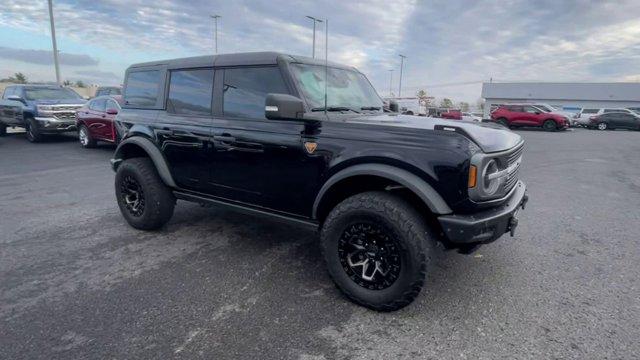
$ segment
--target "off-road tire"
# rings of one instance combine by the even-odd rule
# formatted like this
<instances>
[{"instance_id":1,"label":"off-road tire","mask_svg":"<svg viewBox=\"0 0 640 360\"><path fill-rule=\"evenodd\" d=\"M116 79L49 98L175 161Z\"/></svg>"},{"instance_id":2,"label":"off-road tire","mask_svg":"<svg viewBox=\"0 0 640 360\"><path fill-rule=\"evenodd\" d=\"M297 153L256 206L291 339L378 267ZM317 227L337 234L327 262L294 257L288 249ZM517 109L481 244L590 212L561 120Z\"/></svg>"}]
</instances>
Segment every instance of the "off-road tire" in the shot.
<instances>
[{"instance_id":1,"label":"off-road tire","mask_svg":"<svg viewBox=\"0 0 640 360\"><path fill-rule=\"evenodd\" d=\"M78 135L79 141L82 147L87 148L92 148L96 147L97 143L97 142L91 135L86 125L83 124L79 127L78 131ZM82 139L84 135L86 138Z\"/></svg>"},{"instance_id":2,"label":"off-road tire","mask_svg":"<svg viewBox=\"0 0 640 360\"><path fill-rule=\"evenodd\" d=\"M0 124L0 136L5 136L7 132L7 126L4 124Z\"/></svg>"},{"instance_id":3,"label":"off-road tire","mask_svg":"<svg viewBox=\"0 0 640 360\"><path fill-rule=\"evenodd\" d=\"M384 192L365 192L348 198L336 206L324 221L321 232L321 249L329 273L336 286L353 302L377 311L393 311L405 307L417 297L421 290L435 250L435 239L420 213L400 197ZM340 239L347 228L361 221L367 221L382 225L397 242L401 261L399 276L390 286L381 290L371 290L356 283L348 274L342 263L338 248Z\"/></svg>"},{"instance_id":4,"label":"off-road tire","mask_svg":"<svg viewBox=\"0 0 640 360\"><path fill-rule=\"evenodd\" d=\"M553 120L548 119L543 122L543 126L542 126L545 131L557 131L557 125L555 121Z\"/></svg>"},{"instance_id":5,"label":"off-road tire","mask_svg":"<svg viewBox=\"0 0 640 360\"><path fill-rule=\"evenodd\" d=\"M33 143L39 142L43 140L43 135L40 133L36 123L35 119L31 118L27 118L26 121L25 127L27 140Z\"/></svg>"},{"instance_id":6,"label":"off-road tire","mask_svg":"<svg viewBox=\"0 0 640 360\"><path fill-rule=\"evenodd\" d=\"M118 205L124 218L133 228L144 230L154 230L159 228L166 224L172 217L176 200L171 191L163 182L150 158L132 158L124 161L120 165L117 170L115 178L115 189ZM141 214L136 215L128 208L123 187L123 183L132 179L139 184L142 191L143 207Z\"/></svg>"}]
</instances>

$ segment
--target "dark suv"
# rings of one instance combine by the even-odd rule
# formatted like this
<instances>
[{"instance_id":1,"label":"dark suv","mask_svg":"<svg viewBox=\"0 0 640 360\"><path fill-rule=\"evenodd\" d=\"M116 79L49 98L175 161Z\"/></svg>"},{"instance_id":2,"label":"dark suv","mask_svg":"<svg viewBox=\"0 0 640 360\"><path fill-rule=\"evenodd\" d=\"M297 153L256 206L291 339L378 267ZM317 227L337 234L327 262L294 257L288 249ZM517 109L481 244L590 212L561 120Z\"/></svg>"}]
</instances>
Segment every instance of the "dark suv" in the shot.
<instances>
[{"instance_id":1,"label":"dark suv","mask_svg":"<svg viewBox=\"0 0 640 360\"><path fill-rule=\"evenodd\" d=\"M310 58L266 52L199 57L132 65L126 72L124 103L115 123L123 137L112 161L117 202L124 217L134 228L151 230L163 226L172 216L176 199L206 204L219 204L242 211L285 219L320 230L320 244L331 278L352 301L376 310L394 310L409 304L420 291L431 265L437 242L465 253L515 230L518 210L526 204L525 184L517 178L524 145L520 136L495 124L479 124L396 114L382 110L383 102L365 76L354 68L332 63L328 65Z\"/></svg>"}]
</instances>

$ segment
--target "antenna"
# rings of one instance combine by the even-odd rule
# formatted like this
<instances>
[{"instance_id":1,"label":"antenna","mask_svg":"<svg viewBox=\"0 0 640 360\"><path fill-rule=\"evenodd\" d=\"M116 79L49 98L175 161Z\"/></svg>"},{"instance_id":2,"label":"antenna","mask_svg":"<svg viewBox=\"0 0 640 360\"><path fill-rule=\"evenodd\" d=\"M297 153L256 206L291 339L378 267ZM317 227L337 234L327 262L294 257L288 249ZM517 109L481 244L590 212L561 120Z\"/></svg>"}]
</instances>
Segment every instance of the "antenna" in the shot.
<instances>
[{"instance_id":1,"label":"antenna","mask_svg":"<svg viewBox=\"0 0 640 360\"><path fill-rule=\"evenodd\" d=\"M324 106L325 118L327 115L327 105L328 74L328 33L329 21L327 18L325 21L325 87L324 102Z\"/></svg>"}]
</instances>

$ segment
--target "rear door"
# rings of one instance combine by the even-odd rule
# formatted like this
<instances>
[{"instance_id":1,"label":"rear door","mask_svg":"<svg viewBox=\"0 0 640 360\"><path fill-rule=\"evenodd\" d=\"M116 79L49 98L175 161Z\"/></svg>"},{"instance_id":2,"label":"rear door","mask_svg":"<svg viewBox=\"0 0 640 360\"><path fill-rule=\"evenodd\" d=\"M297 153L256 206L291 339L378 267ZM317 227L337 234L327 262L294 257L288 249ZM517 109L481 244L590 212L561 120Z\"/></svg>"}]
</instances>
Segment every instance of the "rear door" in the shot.
<instances>
[{"instance_id":1,"label":"rear door","mask_svg":"<svg viewBox=\"0 0 640 360\"><path fill-rule=\"evenodd\" d=\"M618 116L618 127L620 128L631 129L635 129L637 128L636 121L636 117L629 113L626 113L622 112L617 114Z\"/></svg>"},{"instance_id":2,"label":"rear door","mask_svg":"<svg viewBox=\"0 0 640 360\"><path fill-rule=\"evenodd\" d=\"M212 97L214 78L214 68L192 68L190 69L177 69L169 71L166 101L166 111L161 111L157 118L156 131L161 148L169 164L172 175L178 187L190 190L200 191L206 188L209 167L211 166L211 151Z\"/></svg>"},{"instance_id":3,"label":"rear door","mask_svg":"<svg viewBox=\"0 0 640 360\"><path fill-rule=\"evenodd\" d=\"M543 112L539 109L535 107L531 106L523 106L523 113L524 125L531 126L541 126L543 119Z\"/></svg>"}]
</instances>

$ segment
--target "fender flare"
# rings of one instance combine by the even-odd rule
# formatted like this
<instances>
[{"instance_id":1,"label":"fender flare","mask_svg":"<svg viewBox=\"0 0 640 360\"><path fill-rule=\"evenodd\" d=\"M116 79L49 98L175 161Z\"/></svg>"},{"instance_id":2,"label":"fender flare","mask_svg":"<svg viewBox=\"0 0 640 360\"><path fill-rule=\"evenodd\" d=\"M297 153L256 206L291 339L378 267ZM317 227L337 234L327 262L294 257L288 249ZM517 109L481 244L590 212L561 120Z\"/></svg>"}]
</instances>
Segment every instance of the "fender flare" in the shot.
<instances>
[{"instance_id":1,"label":"fender flare","mask_svg":"<svg viewBox=\"0 0 640 360\"><path fill-rule=\"evenodd\" d=\"M409 171L389 165L372 163L370 164L360 164L349 167L338 172L329 178L321 188L314 202L312 216L316 220L319 206L323 199L326 192L334 185L340 181L353 176L364 175L370 175L382 177L396 182L404 186L412 191L422 199L432 212L439 215L452 213L452 211L444 200L436 190L425 181Z\"/></svg>"},{"instance_id":2,"label":"fender flare","mask_svg":"<svg viewBox=\"0 0 640 360\"><path fill-rule=\"evenodd\" d=\"M137 146L147 153L147 154L154 164L159 175L165 184L170 187L175 188L177 187L168 166L165 158L155 144L146 138L138 136L134 136L126 139L119 144L115 152L114 158L112 161L114 172L122 161L123 148L129 146Z\"/></svg>"}]
</instances>

